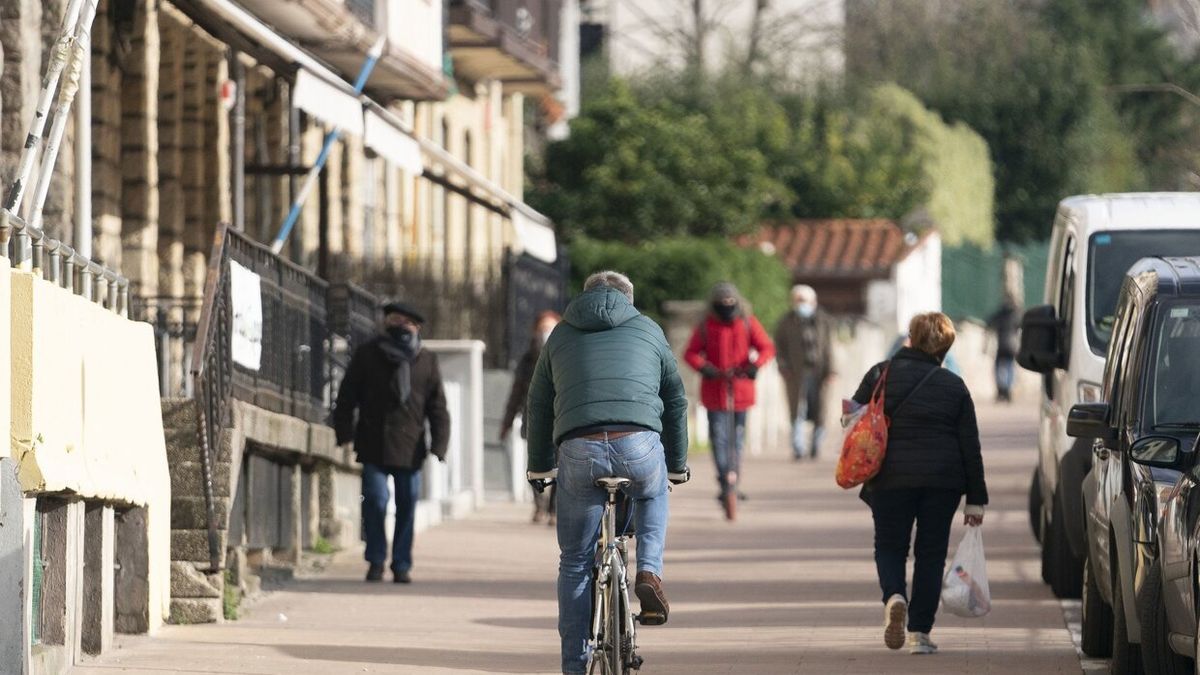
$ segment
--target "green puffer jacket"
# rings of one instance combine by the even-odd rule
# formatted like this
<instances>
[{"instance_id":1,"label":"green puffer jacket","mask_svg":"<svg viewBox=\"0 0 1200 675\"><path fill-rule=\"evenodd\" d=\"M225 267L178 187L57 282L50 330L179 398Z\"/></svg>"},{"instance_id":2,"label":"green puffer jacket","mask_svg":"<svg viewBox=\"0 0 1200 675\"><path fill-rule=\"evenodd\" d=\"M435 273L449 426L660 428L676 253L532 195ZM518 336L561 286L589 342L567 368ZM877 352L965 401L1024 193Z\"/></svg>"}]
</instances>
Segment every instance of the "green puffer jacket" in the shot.
<instances>
[{"instance_id":1,"label":"green puffer jacket","mask_svg":"<svg viewBox=\"0 0 1200 675\"><path fill-rule=\"evenodd\" d=\"M532 378L528 401L528 470L543 472L555 466L556 446L573 430L602 424L628 424L646 427L662 434L668 471L682 471L687 463L687 400L674 356L661 329L654 321L640 314L623 294L611 288L601 287L585 292L573 300L543 348Z\"/></svg>"}]
</instances>

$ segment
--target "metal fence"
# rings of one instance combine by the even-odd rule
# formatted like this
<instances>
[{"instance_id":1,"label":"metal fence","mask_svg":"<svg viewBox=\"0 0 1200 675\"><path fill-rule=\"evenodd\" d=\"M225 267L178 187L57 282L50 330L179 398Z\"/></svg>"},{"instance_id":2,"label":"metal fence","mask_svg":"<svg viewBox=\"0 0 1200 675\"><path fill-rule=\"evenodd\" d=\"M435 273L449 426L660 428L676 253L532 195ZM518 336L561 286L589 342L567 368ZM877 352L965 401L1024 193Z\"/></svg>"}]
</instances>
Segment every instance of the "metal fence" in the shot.
<instances>
[{"instance_id":1,"label":"metal fence","mask_svg":"<svg viewBox=\"0 0 1200 675\"><path fill-rule=\"evenodd\" d=\"M984 249L969 245L943 248L942 257L942 310L954 319L968 318L983 319L991 315L1001 304L1004 291L1004 268L1006 259L1015 259L1021 272L1022 284L1022 301L1026 307L1042 303L1042 299L1048 251L1048 244L1043 241L1021 245L1003 244Z\"/></svg>"},{"instance_id":2,"label":"metal fence","mask_svg":"<svg viewBox=\"0 0 1200 675\"><path fill-rule=\"evenodd\" d=\"M428 318L422 335L435 339L476 339L487 344L485 359L489 367L512 369L524 352L530 339L532 322L539 313L546 310L562 311L568 300L569 260L562 251L553 265L527 255L507 252L499 266L485 262L468 266L462 261L445 262L434 259L424 259L393 268L376 269L367 273L366 289L382 298L402 300L416 306Z\"/></svg>"},{"instance_id":3,"label":"metal fence","mask_svg":"<svg viewBox=\"0 0 1200 675\"><path fill-rule=\"evenodd\" d=\"M496 355L500 364L511 370L515 368L532 336L533 322L539 313L549 310L562 313L568 300L569 258L561 249L555 263L545 263L526 254L508 254L505 261L506 341L501 352Z\"/></svg>"},{"instance_id":4,"label":"metal fence","mask_svg":"<svg viewBox=\"0 0 1200 675\"><path fill-rule=\"evenodd\" d=\"M349 349L371 333L378 301L360 288L331 285L224 224L217 228L206 280L203 304L191 354L192 388L197 403L203 477L209 528L210 561L215 570L220 566L220 545L216 525L212 480L213 464L223 429L229 425L232 400L236 399L315 423L328 423L334 391L345 363L330 357L331 352L344 360ZM244 344L257 344L257 360L237 357L234 346L235 335ZM234 280L235 271L256 276L257 296L253 286L241 288ZM336 309L332 318L328 312L331 295Z\"/></svg>"}]
</instances>

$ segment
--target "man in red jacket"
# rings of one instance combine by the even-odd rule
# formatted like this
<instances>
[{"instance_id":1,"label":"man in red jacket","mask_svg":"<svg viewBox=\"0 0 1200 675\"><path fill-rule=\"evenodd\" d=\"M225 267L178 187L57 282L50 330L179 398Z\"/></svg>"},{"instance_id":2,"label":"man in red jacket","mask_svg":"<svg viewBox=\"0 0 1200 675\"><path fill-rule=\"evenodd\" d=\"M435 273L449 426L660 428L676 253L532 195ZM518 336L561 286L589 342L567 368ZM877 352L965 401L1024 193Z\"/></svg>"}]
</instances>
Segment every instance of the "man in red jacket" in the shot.
<instances>
[{"instance_id":1,"label":"man in red jacket","mask_svg":"<svg viewBox=\"0 0 1200 675\"><path fill-rule=\"evenodd\" d=\"M746 412L755 402L755 378L759 369L771 360L775 352L774 345L757 319L743 309L738 291L732 283L722 282L714 286L710 296L711 312L695 329L683 358L702 375L701 397L708 414L712 451L721 491L720 498L728 520L735 520L738 495L736 487L740 470L744 439Z\"/></svg>"}]
</instances>

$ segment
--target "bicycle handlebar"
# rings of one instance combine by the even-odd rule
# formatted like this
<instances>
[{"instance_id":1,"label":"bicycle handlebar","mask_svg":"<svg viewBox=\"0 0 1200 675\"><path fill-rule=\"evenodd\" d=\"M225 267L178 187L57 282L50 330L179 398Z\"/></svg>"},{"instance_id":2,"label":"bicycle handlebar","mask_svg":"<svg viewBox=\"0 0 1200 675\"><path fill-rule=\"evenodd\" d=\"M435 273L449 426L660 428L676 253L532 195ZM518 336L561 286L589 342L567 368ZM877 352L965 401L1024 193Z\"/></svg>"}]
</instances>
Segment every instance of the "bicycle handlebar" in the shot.
<instances>
[{"instance_id":1,"label":"bicycle handlebar","mask_svg":"<svg viewBox=\"0 0 1200 675\"><path fill-rule=\"evenodd\" d=\"M541 472L527 471L527 479L533 488L540 493L557 481L558 468L554 468L548 471ZM667 475L668 480L673 484L678 485L688 482L691 476L690 467L685 466L683 472L669 472Z\"/></svg>"}]
</instances>

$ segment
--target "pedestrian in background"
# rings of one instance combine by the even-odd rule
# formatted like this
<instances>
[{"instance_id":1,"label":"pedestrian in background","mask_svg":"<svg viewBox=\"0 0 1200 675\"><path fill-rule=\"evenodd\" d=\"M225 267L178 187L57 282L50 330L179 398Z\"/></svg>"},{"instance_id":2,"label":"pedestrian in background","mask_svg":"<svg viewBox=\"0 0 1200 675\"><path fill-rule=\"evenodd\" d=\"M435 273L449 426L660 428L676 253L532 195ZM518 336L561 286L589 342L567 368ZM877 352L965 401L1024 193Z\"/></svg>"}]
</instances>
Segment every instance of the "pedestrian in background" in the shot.
<instances>
[{"instance_id":1,"label":"pedestrian in background","mask_svg":"<svg viewBox=\"0 0 1200 675\"><path fill-rule=\"evenodd\" d=\"M824 433L824 396L827 383L832 374L831 357L831 328L828 316L818 307L817 294L811 286L797 285L792 288L793 310L780 319L774 334L777 362L785 384L789 407L789 420L792 425L792 447L794 459L801 460L806 454L813 459L817 458ZM805 436L805 422L812 424L811 436Z\"/></svg>"},{"instance_id":2,"label":"pedestrian in background","mask_svg":"<svg viewBox=\"0 0 1200 675\"><path fill-rule=\"evenodd\" d=\"M901 347L894 357L869 369L853 398L865 406L884 373L884 412L890 419L885 458L879 473L865 484L860 496L870 505L874 521L875 560L885 608L885 645L894 650L907 644L911 654L931 654L938 650L930 638L940 595L952 521L962 497L966 494L965 523L972 526L980 526L988 499L975 410L971 395L962 379L940 365L955 339L954 325L946 315L936 312L916 315L909 325L909 346ZM915 559L911 595L906 584L906 565L915 522L916 536L912 547Z\"/></svg>"},{"instance_id":3,"label":"pedestrian in background","mask_svg":"<svg viewBox=\"0 0 1200 675\"><path fill-rule=\"evenodd\" d=\"M414 308L401 303L390 303L384 306L384 333L356 349L340 387L333 422L339 446L353 441L353 449L362 469L362 515L366 545L364 557L369 564L366 581L381 582L387 555L385 517L389 498L388 477L394 480L396 513L392 545L391 569L396 583L411 583L415 509L420 487L421 470L429 453L444 463L451 426L437 356L421 346L420 331L425 320ZM430 440L426 442L427 420Z\"/></svg>"},{"instance_id":4,"label":"pedestrian in background","mask_svg":"<svg viewBox=\"0 0 1200 675\"><path fill-rule=\"evenodd\" d=\"M1015 373L1015 359L1020 346L1019 341L1020 318L1018 305L1013 297L1007 293L1001 306L988 320L987 325L994 333L996 338L995 377L997 392L997 401L1009 403L1012 399L1012 390Z\"/></svg>"},{"instance_id":5,"label":"pedestrian in background","mask_svg":"<svg viewBox=\"0 0 1200 675\"><path fill-rule=\"evenodd\" d=\"M561 316L556 312L548 310L538 314L533 323L531 338L527 349L516 368L500 431L500 441L506 440L513 427L517 415L522 414L521 438L526 439L528 435L527 417L524 413L526 400L534 370L543 347L555 327L561 320ZM552 485L544 494L533 489L534 505L532 522L539 523L544 517L550 525L555 525L555 497L556 487Z\"/></svg>"},{"instance_id":6,"label":"pedestrian in background","mask_svg":"<svg viewBox=\"0 0 1200 675\"><path fill-rule=\"evenodd\" d=\"M769 362L775 353L774 345L757 319L746 311L736 288L732 283L722 282L714 286L710 295L710 311L693 332L685 352L684 360L702 376L701 393L702 403L707 410L711 445L720 491L718 497L729 520L735 520L738 498L737 486L741 470L741 459L744 448L746 411L754 405L756 397L755 379L759 369Z\"/></svg>"}]
</instances>

